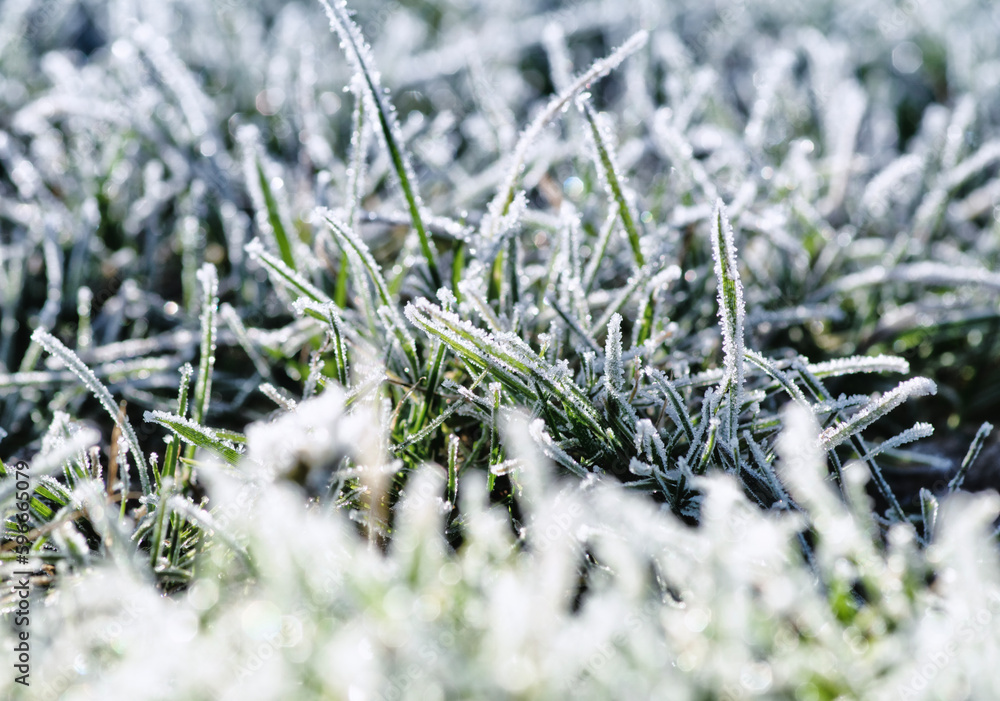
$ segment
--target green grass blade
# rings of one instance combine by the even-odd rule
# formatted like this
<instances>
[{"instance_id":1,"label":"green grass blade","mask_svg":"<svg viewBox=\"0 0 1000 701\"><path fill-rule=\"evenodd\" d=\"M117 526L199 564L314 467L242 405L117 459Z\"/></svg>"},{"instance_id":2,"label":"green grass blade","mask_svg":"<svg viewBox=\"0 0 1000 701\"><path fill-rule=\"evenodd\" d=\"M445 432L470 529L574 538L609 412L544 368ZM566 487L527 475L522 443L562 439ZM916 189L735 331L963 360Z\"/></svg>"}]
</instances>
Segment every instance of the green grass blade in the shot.
<instances>
[{"instance_id":1,"label":"green grass blade","mask_svg":"<svg viewBox=\"0 0 1000 701\"><path fill-rule=\"evenodd\" d=\"M981 450L986 439L994 428L992 424L988 422L984 422L978 430L957 472L948 485L948 492L953 493L961 488L969 469L977 458Z\"/></svg>"},{"instance_id":2,"label":"green grass blade","mask_svg":"<svg viewBox=\"0 0 1000 701\"><path fill-rule=\"evenodd\" d=\"M633 35L620 47L606 57L595 62L589 69L579 76L563 91L552 99L523 132L518 141L509 163L506 176L499 190L489 206L489 213L484 223L482 234L485 241L492 242L499 228L501 221L507 214L514 199L517 187L529 149L547 125L560 114L565 106L578 94L589 87L593 82L606 75L615 68L630 55L644 46L648 38L647 32L641 31Z\"/></svg>"},{"instance_id":3,"label":"green grass blade","mask_svg":"<svg viewBox=\"0 0 1000 701\"><path fill-rule=\"evenodd\" d=\"M147 411L144 415L144 420L165 427L175 434L192 448L199 447L209 450L223 459L232 466L236 466L243 457L231 442L221 437L218 433L191 420L170 413L159 411Z\"/></svg>"},{"instance_id":4,"label":"green grass blade","mask_svg":"<svg viewBox=\"0 0 1000 701\"><path fill-rule=\"evenodd\" d=\"M152 492L148 464L139 444L137 436L126 415L121 414L109 391L80 359L77 355L44 329L38 328L32 335L32 339L48 352L62 361L81 381L91 392L120 429L136 461L144 495L148 495Z\"/></svg>"},{"instance_id":5,"label":"green grass blade","mask_svg":"<svg viewBox=\"0 0 1000 701\"><path fill-rule=\"evenodd\" d=\"M332 302L321 304L305 299L301 299L292 304L296 314L304 314L323 322L327 324L328 338L333 351L333 358L337 375L336 379L345 388L349 387L349 380L348 361L346 349L346 333L344 325L336 305Z\"/></svg>"},{"instance_id":6,"label":"green grass blade","mask_svg":"<svg viewBox=\"0 0 1000 701\"><path fill-rule=\"evenodd\" d=\"M320 304L331 303L330 298L284 262L266 251L262 242L258 239L254 239L246 246L246 252L251 259L259 262L266 270L273 281L277 284L291 291L299 297L304 297Z\"/></svg>"},{"instance_id":7,"label":"green grass blade","mask_svg":"<svg viewBox=\"0 0 1000 701\"><path fill-rule=\"evenodd\" d=\"M914 378L900 384L891 391L872 401L847 421L841 421L829 427L820 434L820 447L828 451L849 439L901 404L909 398L936 394L937 388L934 382L926 378Z\"/></svg>"},{"instance_id":8,"label":"green grass blade","mask_svg":"<svg viewBox=\"0 0 1000 701\"><path fill-rule=\"evenodd\" d=\"M415 343L398 311L394 297L390 292L379 266L365 243L343 224L332 217L327 210L318 210L329 226L342 250L350 256L354 257L367 272L375 288L379 301L389 317L391 329L400 344L405 355L409 362L414 381L421 376L420 365L417 357Z\"/></svg>"},{"instance_id":9,"label":"green grass blade","mask_svg":"<svg viewBox=\"0 0 1000 701\"><path fill-rule=\"evenodd\" d=\"M597 155L598 166L616 204L618 213L628 237L638 267L645 265L645 259L641 251L640 236L633 213L622 186L624 179L620 174L611 144L597 122L597 117L589 101L580 97L576 104L587 120Z\"/></svg>"},{"instance_id":10,"label":"green grass blade","mask_svg":"<svg viewBox=\"0 0 1000 701\"><path fill-rule=\"evenodd\" d=\"M609 440L598 412L582 390L571 380L559 374L519 337L514 334L490 334L474 326L454 313L442 309L422 298L406 306L405 313L412 323L430 335L444 341L463 360L479 372L486 370L515 398L530 403L538 402L544 394L548 401L560 403L567 414L567 418L577 431L584 433L597 444L610 449Z\"/></svg>"},{"instance_id":11,"label":"green grass blade","mask_svg":"<svg viewBox=\"0 0 1000 701\"><path fill-rule=\"evenodd\" d=\"M726 443L734 455L738 455L738 419L742 404L744 384L744 326L745 310L743 298L743 289L736 262L736 251L733 231L727 217L724 205L720 199L716 203L712 219L712 246L716 277L718 281L718 300L720 324L722 330L725 374L721 386L727 388L728 419L726 429Z\"/></svg>"},{"instance_id":12,"label":"green grass blade","mask_svg":"<svg viewBox=\"0 0 1000 701\"><path fill-rule=\"evenodd\" d=\"M181 370L181 381L179 385L177 416L186 417L188 410L188 392L193 372L193 368L189 363L185 363ZM176 473L176 469L180 448L179 443L176 439L170 438L165 452L162 475L173 477Z\"/></svg>"},{"instance_id":13,"label":"green grass blade","mask_svg":"<svg viewBox=\"0 0 1000 701\"><path fill-rule=\"evenodd\" d=\"M269 241L276 245L283 262L293 270L297 269L294 256L293 244L290 236L294 231L285 214L272 187L272 181L267 172L268 168L264 161L258 128L248 125L240 128L237 134L237 138L243 151L244 165L244 174L254 207L257 228Z\"/></svg>"},{"instance_id":14,"label":"green grass blade","mask_svg":"<svg viewBox=\"0 0 1000 701\"><path fill-rule=\"evenodd\" d=\"M203 423L209 407L212 382L212 374L215 362L216 339L217 335L218 291L218 282L217 271L213 265L206 262L199 271L198 276L203 292L201 322L201 340L199 354L199 363L191 413L193 420L197 423Z\"/></svg>"},{"instance_id":15,"label":"green grass blade","mask_svg":"<svg viewBox=\"0 0 1000 701\"><path fill-rule=\"evenodd\" d=\"M406 200L413 225L418 235L422 252L427 262L434 290L439 289L443 285L436 259L421 212L422 206L415 184L416 179L407 154L402 147L402 136L394 108L380 82L372 63L369 49L359 29L349 16L345 3L340 0L321 0L334 29L356 74L362 77L369 110L377 117L378 125Z\"/></svg>"}]
</instances>

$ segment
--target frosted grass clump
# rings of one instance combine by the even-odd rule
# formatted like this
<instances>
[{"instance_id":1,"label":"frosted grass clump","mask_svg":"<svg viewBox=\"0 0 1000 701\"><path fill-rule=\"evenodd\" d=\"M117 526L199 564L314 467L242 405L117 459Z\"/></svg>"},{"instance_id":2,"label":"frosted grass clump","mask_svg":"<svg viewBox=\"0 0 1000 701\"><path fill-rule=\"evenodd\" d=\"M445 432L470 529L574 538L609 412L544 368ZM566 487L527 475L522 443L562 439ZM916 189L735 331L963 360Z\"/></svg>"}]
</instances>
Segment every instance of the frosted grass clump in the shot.
<instances>
[{"instance_id":1,"label":"frosted grass clump","mask_svg":"<svg viewBox=\"0 0 1000 701\"><path fill-rule=\"evenodd\" d=\"M280 482L256 491L237 473L210 477L220 516L254 556L257 572L247 588L241 566L221 543L205 554L204 570L178 598L162 599L138 577L127 560L65 577L33 621L40 692L51 695L72 689L72 698L105 698L126 683L138 699L207 694L220 698L305 698L362 693L374 698L490 697L516 693L530 699L606 698L624 691L631 697L669 695L789 698L807 688L849 698L928 698L965 694L984 699L1000 690L982 670L998 634L984 620L1000 611L1000 558L987 540L987 527L1000 506L995 497L955 496L944 501L936 542L923 553L900 525L882 553L864 511L850 512L823 481L822 452L808 438L819 426L800 408L780 441L782 476L820 534L811 552L815 574L803 563L796 534L807 523L801 517L762 513L747 501L732 478L718 475L700 482L706 493L701 527L686 526L644 498L609 484L583 484L552 479L545 464L519 451L526 484L534 485L523 502L523 548L519 548L500 509L487 506L484 481L468 479L460 498L465 539L453 553L441 535L444 478L429 469L414 475L399 506L394 544L384 553L370 550L342 514L303 509L298 491ZM946 573L953 586L927 588L923 583L931 572ZM86 659L105 659L99 666L79 667L83 650ZM330 417L332 430L344 432L343 420Z\"/></svg>"},{"instance_id":2,"label":"frosted grass clump","mask_svg":"<svg viewBox=\"0 0 1000 701\"><path fill-rule=\"evenodd\" d=\"M8 532L26 514L39 637L33 639L42 697L441 698L995 698L993 650L997 554L990 499L965 493L995 486L998 286L1000 187L997 14L981 3L934 0L888 9L853 1L724 6L694 2L418 5L375 2L132 3L5 3L0 20L0 509ZM16 472L20 458L33 465L24 512ZM10 548L0 550L4 582L15 567Z\"/></svg>"}]
</instances>

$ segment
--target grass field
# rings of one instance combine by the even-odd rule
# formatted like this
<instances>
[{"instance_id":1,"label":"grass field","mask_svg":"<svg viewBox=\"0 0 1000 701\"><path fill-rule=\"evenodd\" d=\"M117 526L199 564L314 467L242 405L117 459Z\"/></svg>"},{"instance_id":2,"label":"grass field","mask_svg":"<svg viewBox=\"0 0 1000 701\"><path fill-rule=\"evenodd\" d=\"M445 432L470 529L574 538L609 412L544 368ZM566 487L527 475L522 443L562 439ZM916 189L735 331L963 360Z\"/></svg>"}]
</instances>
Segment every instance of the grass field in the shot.
<instances>
[{"instance_id":1,"label":"grass field","mask_svg":"<svg viewBox=\"0 0 1000 701\"><path fill-rule=\"evenodd\" d=\"M1000 398L1000 14L987 2L660 2L467 0L386 2L0 0L0 508L6 523L0 554L0 697L16 699L691 699L1000 699L1000 552L1000 446L993 434Z\"/></svg>"}]
</instances>

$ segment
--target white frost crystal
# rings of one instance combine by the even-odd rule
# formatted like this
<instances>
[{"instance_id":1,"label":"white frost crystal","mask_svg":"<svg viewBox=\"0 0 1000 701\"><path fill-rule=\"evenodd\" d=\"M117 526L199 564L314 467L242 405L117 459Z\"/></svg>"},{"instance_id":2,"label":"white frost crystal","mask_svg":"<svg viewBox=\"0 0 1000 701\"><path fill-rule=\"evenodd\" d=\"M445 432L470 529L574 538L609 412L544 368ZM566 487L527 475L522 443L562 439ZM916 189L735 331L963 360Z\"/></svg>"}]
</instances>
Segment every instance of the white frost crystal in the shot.
<instances>
[{"instance_id":1,"label":"white frost crystal","mask_svg":"<svg viewBox=\"0 0 1000 701\"><path fill-rule=\"evenodd\" d=\"M257 422L247 428L248 456L254 462L283 474L301 465L311 468L323 467L336 458L347 456L363 461L377 445L377 432L369 412L357 409L349 413L345 411L343 390L332 385L319 395L298 403L293 411L288 411L269 423Z\"/></svg>"}]
</instances>

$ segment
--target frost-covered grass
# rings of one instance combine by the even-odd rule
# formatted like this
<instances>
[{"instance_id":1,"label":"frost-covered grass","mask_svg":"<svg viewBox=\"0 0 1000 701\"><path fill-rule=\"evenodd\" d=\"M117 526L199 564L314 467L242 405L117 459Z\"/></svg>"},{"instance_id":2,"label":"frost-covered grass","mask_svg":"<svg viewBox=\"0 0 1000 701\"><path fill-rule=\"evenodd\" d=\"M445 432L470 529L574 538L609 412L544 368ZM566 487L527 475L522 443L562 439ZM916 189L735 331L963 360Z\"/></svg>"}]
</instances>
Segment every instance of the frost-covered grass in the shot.
<instances>
[{"instance_id":1,"label":"frost-covered grass","mask_svg":"<svg viewBox=\"0 0 1000 701\"><path fill-rule=\"evenodd\" d=\"M13 536L19 505L30 495L32 687L1 679L18 698L344 698L997 699L1000 592L996 497L962 490L997 484L990 434L1000 392L1000 136L1000 15L978 4L925 0L882 9L859 3L530 3L366 3L4 1L0 20L0 506ZM14 649L16 594L4 594L1 644ZM12 542L0 550L5 581L19 568ZM16 461L29 461L30 489L16 488Z\"/></svg>"}]
</instances>

